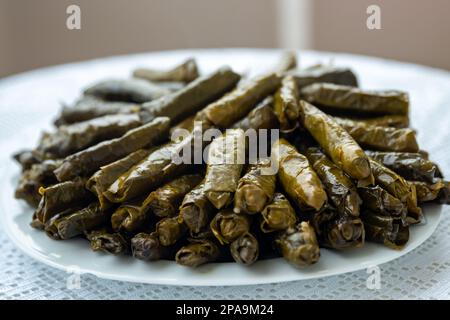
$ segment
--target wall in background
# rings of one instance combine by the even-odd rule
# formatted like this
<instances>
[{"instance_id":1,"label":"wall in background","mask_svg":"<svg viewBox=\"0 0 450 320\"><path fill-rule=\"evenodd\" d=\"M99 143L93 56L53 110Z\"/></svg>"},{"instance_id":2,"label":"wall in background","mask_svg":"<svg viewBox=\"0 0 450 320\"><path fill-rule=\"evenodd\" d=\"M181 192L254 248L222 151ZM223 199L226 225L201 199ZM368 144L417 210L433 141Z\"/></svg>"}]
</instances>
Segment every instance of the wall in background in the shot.
<instances>
[{"instance_id":1,"label":"wall in background","mask_svg":"<svg viewBox=\"0 0 450 320\"><path fill-rule=\"evenodd\" d=\"M341 51L379 56L425 64L450 70L450 20L448 16L450 9L450 0L423 1L419 0L214 0L42 0L0 0L0 77L44 66L119 54L183 48L230 47L308 47L320 50ZM75 31L67 30L65 9L70 4L79 4L82 12L82 29ZM382 30L371 31L366 28L366 7L371 4L378 4L381 8Z\"/></svg>"},{"instance_id":2,"label":"wall in background","mask_svg":"<svg viewBox=\"0 0 450 320\"><path fill-rule=\"evenodd\" d=\"M6 3L1 1L0 2L0 77L3 75L8 73L7 71L13 69L8 67L8 64L11 63L10 50L9 45L10 47L9 34L9 28L7 18Z\"/></svg>"},{"instance_id":3,"label":"wall in background","mask_svg":"<svg viewBox=\"0 0 450 320\"><path fill-rule=\"evenodd\" d=\"M434 0L430 1L416 0L341 0L337 1L321 0L313 0L313 47L319 50L342 51L383 57L408 61L443 68L450 70L450 0ZM381 30L370 30L366 28L366 8L373 3L381 7Z\"/></svg>"},{"instance_id":4,"label":"wall in background","mask_svg":"<svg viewBox=\"0 0 450 320\"><path fill-rule=\"evenodd\" d=\"M110 55L181 48L232 47L276 47L276 14L276 3L272 0L169 0L134 0L130 1L116 0L0 0L0 21L7 25L9 36L6 40L0 29L0 47L0 76L43 66ZM78 4L81 8L81 30L66 30L66 7L70 4Z\"/></svg>"}]
</instances>

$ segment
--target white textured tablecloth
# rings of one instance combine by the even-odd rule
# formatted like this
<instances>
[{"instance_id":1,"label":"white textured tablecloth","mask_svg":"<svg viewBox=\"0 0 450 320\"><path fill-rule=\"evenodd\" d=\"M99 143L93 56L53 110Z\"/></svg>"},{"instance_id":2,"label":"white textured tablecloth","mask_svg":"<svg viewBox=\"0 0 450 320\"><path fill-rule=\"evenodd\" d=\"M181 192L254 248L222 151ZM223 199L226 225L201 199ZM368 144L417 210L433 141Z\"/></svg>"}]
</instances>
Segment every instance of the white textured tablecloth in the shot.
<instances>
[{"instance_id":1,"label":"white textured tablecloth","mask_svg":"<svg viewBox=\"0 0 450 320\"><path fill-rule=\"evenodd\" d=\"M91 275L82 275L80 289L67 289L67 280L70 275L37 262L21 253L10 241L0 227L0 299L365 299L450 299L450 225L449 206L443 212L441 222L433 236L417 249L398 259L380 266L381 288L372 290L365 285L369 274L363 271L314 280L264 285L232 287L184 287L136 284L99 279ZM23 142L20 147L32 147L36 142L39 133L44 126L48 127L58 108L58 101L72 101L79 93L79 89L94 80L107 76L126 76L136 65L151 65L151 55L137 55L90 62L87 74L86 66L78 71L75 65L44 70L0 80L0 165L18 146L11 142L19 136ZM419 130L419 143L441 167L446 177L450 177L450 73L408 64L356 56L306 52L301 54L301 63L305 65L333 59L336 65L350 66L358 73L362 87L375 89L390 88L405 90L411 93L411 112L412 126ZM223 63L230 63L239 71L250 71L271 65L260 61L274 61L278 53L271 51L237 50L231 51L216 50L211 53L225 56ZM165 53L167 66L180 60L180 56L194 55L199 57L199 63L204 71L213 68L213 60L202 59L203 51L192 52ZM42 84L36 87L35 82L36 77L42 78ZM241 57L239 61L232 60L236 53Z\"/></svg>"}]
</instances>

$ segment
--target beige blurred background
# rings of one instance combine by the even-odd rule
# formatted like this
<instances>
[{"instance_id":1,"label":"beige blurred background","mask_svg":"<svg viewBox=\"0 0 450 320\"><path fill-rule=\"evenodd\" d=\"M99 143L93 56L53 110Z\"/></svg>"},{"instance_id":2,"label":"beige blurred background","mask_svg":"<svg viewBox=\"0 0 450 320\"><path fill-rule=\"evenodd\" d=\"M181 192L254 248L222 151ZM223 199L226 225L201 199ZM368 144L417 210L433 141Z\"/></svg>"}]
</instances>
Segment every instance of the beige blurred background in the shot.
<instances>
[{"instance_id":1,"label":"beige blurred background","mask_svg":"<svg viewBox=\"0 0 450 320\"><path fill-rule=\"evenodd\" d=\"M377 56L418 63L450 70L450 0L421 1L417 0L209 0L0 0L0 77L44 66L111 55L182 48L239 47L280 47L348 52ZM81 30L67 30L66 25L66 7L72 3L81 7ZM381 7L381 30L369 30L366 26L366 9L371 3Z\"/></svg>"}]
</instances>

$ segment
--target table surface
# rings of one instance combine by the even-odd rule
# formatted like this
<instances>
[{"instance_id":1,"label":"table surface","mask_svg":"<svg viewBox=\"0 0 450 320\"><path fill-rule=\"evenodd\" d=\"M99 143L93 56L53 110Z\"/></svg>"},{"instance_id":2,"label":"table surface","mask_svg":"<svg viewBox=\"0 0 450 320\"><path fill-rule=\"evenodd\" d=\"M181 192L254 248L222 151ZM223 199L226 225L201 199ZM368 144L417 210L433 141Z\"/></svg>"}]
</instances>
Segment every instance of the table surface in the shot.
<instances>
[{"instance_id":1,"label":"table surface","mask_svg":"<svg viewBox=\"0 0 450 320\"><path fill-rule=\"evenodd\" d=\"M0 228L0 299L403 299L450 299L450 227L449 206L443 212L441 223L434 234L420 247L398 259L380 266L380 289L370 289L370 274L365 270L321 279L264 285L231 287L198 287L147 285L99 279L92 275L81 275L79 286L70 286L73 275L57 270L35 261L21 253L11 242ZM32 147L43 127L48 127L58 108L58 102L75 100L80 88L92 81L107 76L128 76L132 68L138 65L151 65L151 55L142 54L125 57L119 57L89 62L93 72L87 75L76 75L77 65L60 66L49 69L36 71L0 80L0 164L18 147L9 137L20 135L26 146ZM302 52L300 61L304 66L333 59L336 65L351 66L360 77L362 87L375 89L392 88L410 91L412 126L419 131L418 138L420 144L440 166L445 176L450 177L450 149L447 144L450 139L450 73L415 65L351 55L310 52ZM265 56L273 61L278 53L270 50L255 50L243 49L230 51L220 50L209 51L232 59L234 54L249 56L248 62L234 67L239 71L251 71L255 63L254 55ZM205 51L165 52L167 66L180 60L180 56L198 56L201 68L209 69L211 61L201 59ZM42 87L31 87L30 79L37 76L42 77ZM51 79L52 86L45 80Z\"/></svg>"}]
</instances>

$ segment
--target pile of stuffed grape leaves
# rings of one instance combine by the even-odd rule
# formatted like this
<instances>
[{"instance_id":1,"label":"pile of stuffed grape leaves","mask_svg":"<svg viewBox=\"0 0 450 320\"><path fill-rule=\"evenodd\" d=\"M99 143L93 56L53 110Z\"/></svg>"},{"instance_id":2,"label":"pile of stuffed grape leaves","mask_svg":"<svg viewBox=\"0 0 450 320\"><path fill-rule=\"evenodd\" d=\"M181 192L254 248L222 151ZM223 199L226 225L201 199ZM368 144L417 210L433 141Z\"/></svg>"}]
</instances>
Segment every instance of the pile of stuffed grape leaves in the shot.
<instances>
[{"instance_id":1,"label":"pile of stuffed grape leaves","mask_svg":"<svg viewBox=\"0 0 450 320\"><path fill-rule=\"evenodd\" d=\"M172 260L183 266L196 267L208 263L236 262L247 267L262 259L282 258L295 267L304 268L319 261L321 250L364 250L364 243L371 242L399 251L408 243L411 228L425 220L429 203L450 204L450 184L417 141L417 132L409 126L410 101L408 93L392 88L377 91L359 87L358 75L346 66L318 65L306 67L299 63L295 52L284 52L275 67L252 77L241 75L224 65L205 75L192 57L168 69L156 69L143 66L132 71L130 78L102 80L87 87L72 105L64 104L51 132L44 132L33 150L19 150L13 157L23 170L14 195L35 209L29 224L58 242L82 237L92 249L103 254L126 255L145 261Z\"/></svg>"}]
</instances>

